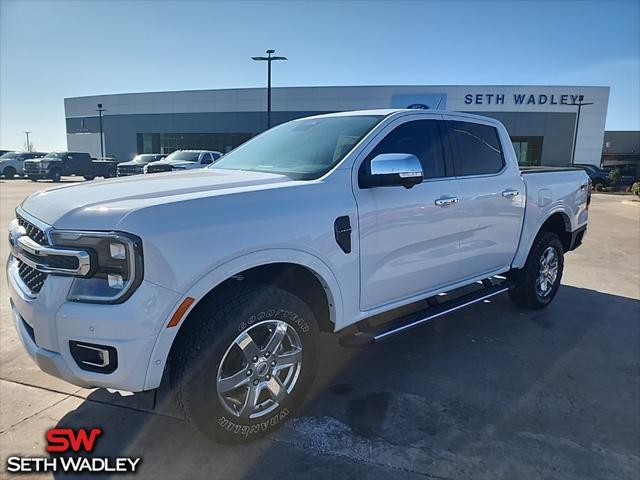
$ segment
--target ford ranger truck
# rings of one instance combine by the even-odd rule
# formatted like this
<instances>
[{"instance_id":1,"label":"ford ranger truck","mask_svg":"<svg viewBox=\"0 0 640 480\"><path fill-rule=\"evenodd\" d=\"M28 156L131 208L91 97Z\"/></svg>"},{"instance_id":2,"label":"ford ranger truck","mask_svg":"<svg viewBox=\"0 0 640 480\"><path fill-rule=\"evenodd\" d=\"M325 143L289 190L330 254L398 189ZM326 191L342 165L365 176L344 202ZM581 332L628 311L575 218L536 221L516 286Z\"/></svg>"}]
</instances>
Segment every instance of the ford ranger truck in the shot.
<instances>
[{"instance_id":1,"label":"ford ranger truck","mask_svg":"<svg viewBox=\"0 0 640 480\"><path fill-rule=\"evenodd\" d=\"M102 387L137 392L156 389L166 374L185 416L205 436L226 443L245 442L269 433L297 413L319 366L319 332L340 332L353 325L340 341L346 347L362 347L419 326L450 312L506 292L523 309L544 309L559 292L565 254L580 245L586 230L590 193L589 178L582 169L520 169L506 129L498 120L466 114L419 110L376 110L328 114L295 120L266 131L221 158L209 168L62 186L35 193L22 202L10 227L11 250L7 270L15 327L26 350L43 371L79 386Z\"/></svg>"}]
</instances>

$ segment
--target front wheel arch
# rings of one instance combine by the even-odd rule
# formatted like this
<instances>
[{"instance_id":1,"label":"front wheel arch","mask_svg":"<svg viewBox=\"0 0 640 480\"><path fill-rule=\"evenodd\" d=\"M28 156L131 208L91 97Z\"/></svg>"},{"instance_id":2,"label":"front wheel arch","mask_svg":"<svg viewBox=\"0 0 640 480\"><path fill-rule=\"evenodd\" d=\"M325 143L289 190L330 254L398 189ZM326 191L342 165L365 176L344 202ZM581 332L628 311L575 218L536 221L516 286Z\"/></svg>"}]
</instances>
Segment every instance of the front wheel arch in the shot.
<instances>
[{"instance_id":1,"label":"front wheel arch","mask_svg":"<svg viewBox=\"0 0 640 480\"><path fill-rule=\"evenodd\" d=\"M184 326L193 320L192 314L205 299L223 290L223 286L237 282L237 276L252 269L265 268L276 264L287 265L304 269L313 274L324 291L328 307L328 319L317 320L322 331L336 331L344 322L342 292L333 271L318 258L300 250L282 249L258 250L249 254L237 257L230 261L220 265L189 287L168 314L161 328L148 365L144 389L149 390L159 386L165 375L165 367L172 357L177 339L183 334ZM190 297L196 299L187 310L184 318L177 326L167 328L171 315L178 309L182 302Z\"/></svg>"}]
</instances>

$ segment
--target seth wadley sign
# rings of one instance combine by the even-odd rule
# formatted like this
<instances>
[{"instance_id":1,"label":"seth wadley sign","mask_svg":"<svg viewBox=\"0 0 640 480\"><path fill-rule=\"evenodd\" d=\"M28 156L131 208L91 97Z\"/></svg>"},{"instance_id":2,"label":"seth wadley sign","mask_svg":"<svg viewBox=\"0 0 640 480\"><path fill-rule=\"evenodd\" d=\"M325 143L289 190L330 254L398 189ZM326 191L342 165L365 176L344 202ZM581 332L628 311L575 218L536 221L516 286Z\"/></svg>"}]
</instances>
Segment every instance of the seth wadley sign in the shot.
<instances>
[{"instance_id":1,"label":"seth wadley sign","mask_svg":"<svg viewBox=\"0 0 640 480\"><path fill-rule=\"evenodd\" d=\"M537 94L515 93L511 95L501 94L466 94L464 97L464 103L468 105L504 105L506 100L514 105L576 105L580 99L580 95L575 94L563 94L559 95L553 94Z\"/></svg>"}]
</instances>

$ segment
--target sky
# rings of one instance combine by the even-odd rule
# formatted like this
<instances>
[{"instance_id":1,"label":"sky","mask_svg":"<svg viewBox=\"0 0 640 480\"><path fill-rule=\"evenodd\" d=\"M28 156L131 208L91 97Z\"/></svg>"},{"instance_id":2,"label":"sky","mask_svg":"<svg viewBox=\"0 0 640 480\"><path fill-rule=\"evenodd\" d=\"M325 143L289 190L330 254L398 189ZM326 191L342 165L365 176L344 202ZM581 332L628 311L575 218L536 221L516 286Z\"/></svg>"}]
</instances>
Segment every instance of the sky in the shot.
<instances>
[{"instance_id":1,"label":"sky","mask_svg":"<svg viewBox=\"0 0 640 480\"><path fill-rule=\"evenodd\" d=\"M620 1L391 1L344 2L265 1L60 1L0 0L0 148L23 149L27 129L36 150L65 149L66 143L63 98L114 93L265 86L265 65L249 59L271 47L290 61L274 63L273 85L284 86L413 84L422 85L509 84L611 86L606 128L610 130L640 130L640 0Z\"/></svg>"}]
</instances>

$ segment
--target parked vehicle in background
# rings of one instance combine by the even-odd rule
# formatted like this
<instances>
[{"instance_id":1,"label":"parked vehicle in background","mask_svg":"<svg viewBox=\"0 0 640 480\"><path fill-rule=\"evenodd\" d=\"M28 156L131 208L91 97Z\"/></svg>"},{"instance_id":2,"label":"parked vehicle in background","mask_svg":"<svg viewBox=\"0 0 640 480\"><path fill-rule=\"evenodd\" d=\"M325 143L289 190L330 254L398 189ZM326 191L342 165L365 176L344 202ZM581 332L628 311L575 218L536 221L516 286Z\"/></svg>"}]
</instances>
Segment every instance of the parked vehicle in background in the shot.
<instances>
[{"instance_id":1,"label":"parked vehicle in background","mask_svg":"<svg viewBox=\"0 0 640 480\"><path fill-rule=\"evenodd\" d=\"M23 175L24 170L23 168L25 160L42 157L46 155L46 153L40 152L8 152L0 155L0 174L8 179L13 178L16 174Z\"/></svg>"},{"instance_id":2,"label":"parked vehicle in background","mask_svg":"<svg viewBox=\"0 0 640 480\"><path fill-rule=\"evenodd\" d=\"M207 166L218 160L223 154L217 151L201 150L177 150L168 155L167 157L160 161L147 164L144 168L144 173L156 173L173 171L178 170L187 170L197 168L202 168Z\"/></svg>"},{"instance_id":3,"label":"parked vehicle in background","mask_svg":"<svg viewBox=\"0 0 640 480\"><path fill-rule=\"evenodd\" d=\"M405 331L466 306L509 292L517 306L538 310L550 304L560 288L565 254L580 245L586 230L591 192L587 173L575 168L520 168L506 128L496 119L460 113L425 110L377 110L329 114L290 121L255 137L196 174L185 172L49 190L31 195L19 207L10 228L11 255L7 267L14 323L25 349L44 371L82 387L97 386L132 391L155 390L165 376L172 384L186 419L207 437L229 443L247 442L273 431L297 413L322 363L319 331L336 332L357 324L341 341L342 346L364 346ZM407 368L421 369L408 359Z\"/></svg>"},{"instance_id":4,"label":"parked vehicle in background","mask_svg":"<svg viewBox=\"0 0 640 480\"><path fill-rule=\"evenodd\" d=\"M574 164L574 167L582 169L586 172L592 182L592 186L595 190L599 190L603 187L608 183L608 171L593 165L587 164Z\"/></svg>"},{"instance_id":5,"label":"parked vehicle in background","mask_svg":"<svg viewBox=\"0 0 640 480\"><path fill-rule=\"evenodd\" d=\"M6 153L12 152L12 150L4 150L0 149L0 156L5 154Z\"/></svg>"},{"instance_id":6,"label":"parked vehicle in background","mask_svg":"<svg viewBox=\"0 0 640 480\"><path fill-rule=\"evenodd\" d=\"M144 173L144 167L149 163L162 160L168 155L162 154L137 154L131 161L119 163L117 167L117 176L127 176L140 174Z\"/></svg>"},{"instance_id":7,"label":"parked vehicle in background","mask_svg":"<svg viewBox=\"0 0 640 480\"><path fill-rule=\"evenodd\" d=\"M52 152L41 158L24 161L24 172L27 177L34 181L42 179L50 179L55 182L59 182L62 176L81 176L88 180L92 180L96 177L103 177L107 178L116 177L118 161L108 160L95 160L88 153L82 152Z\"/></svg>"}]
</instances>

